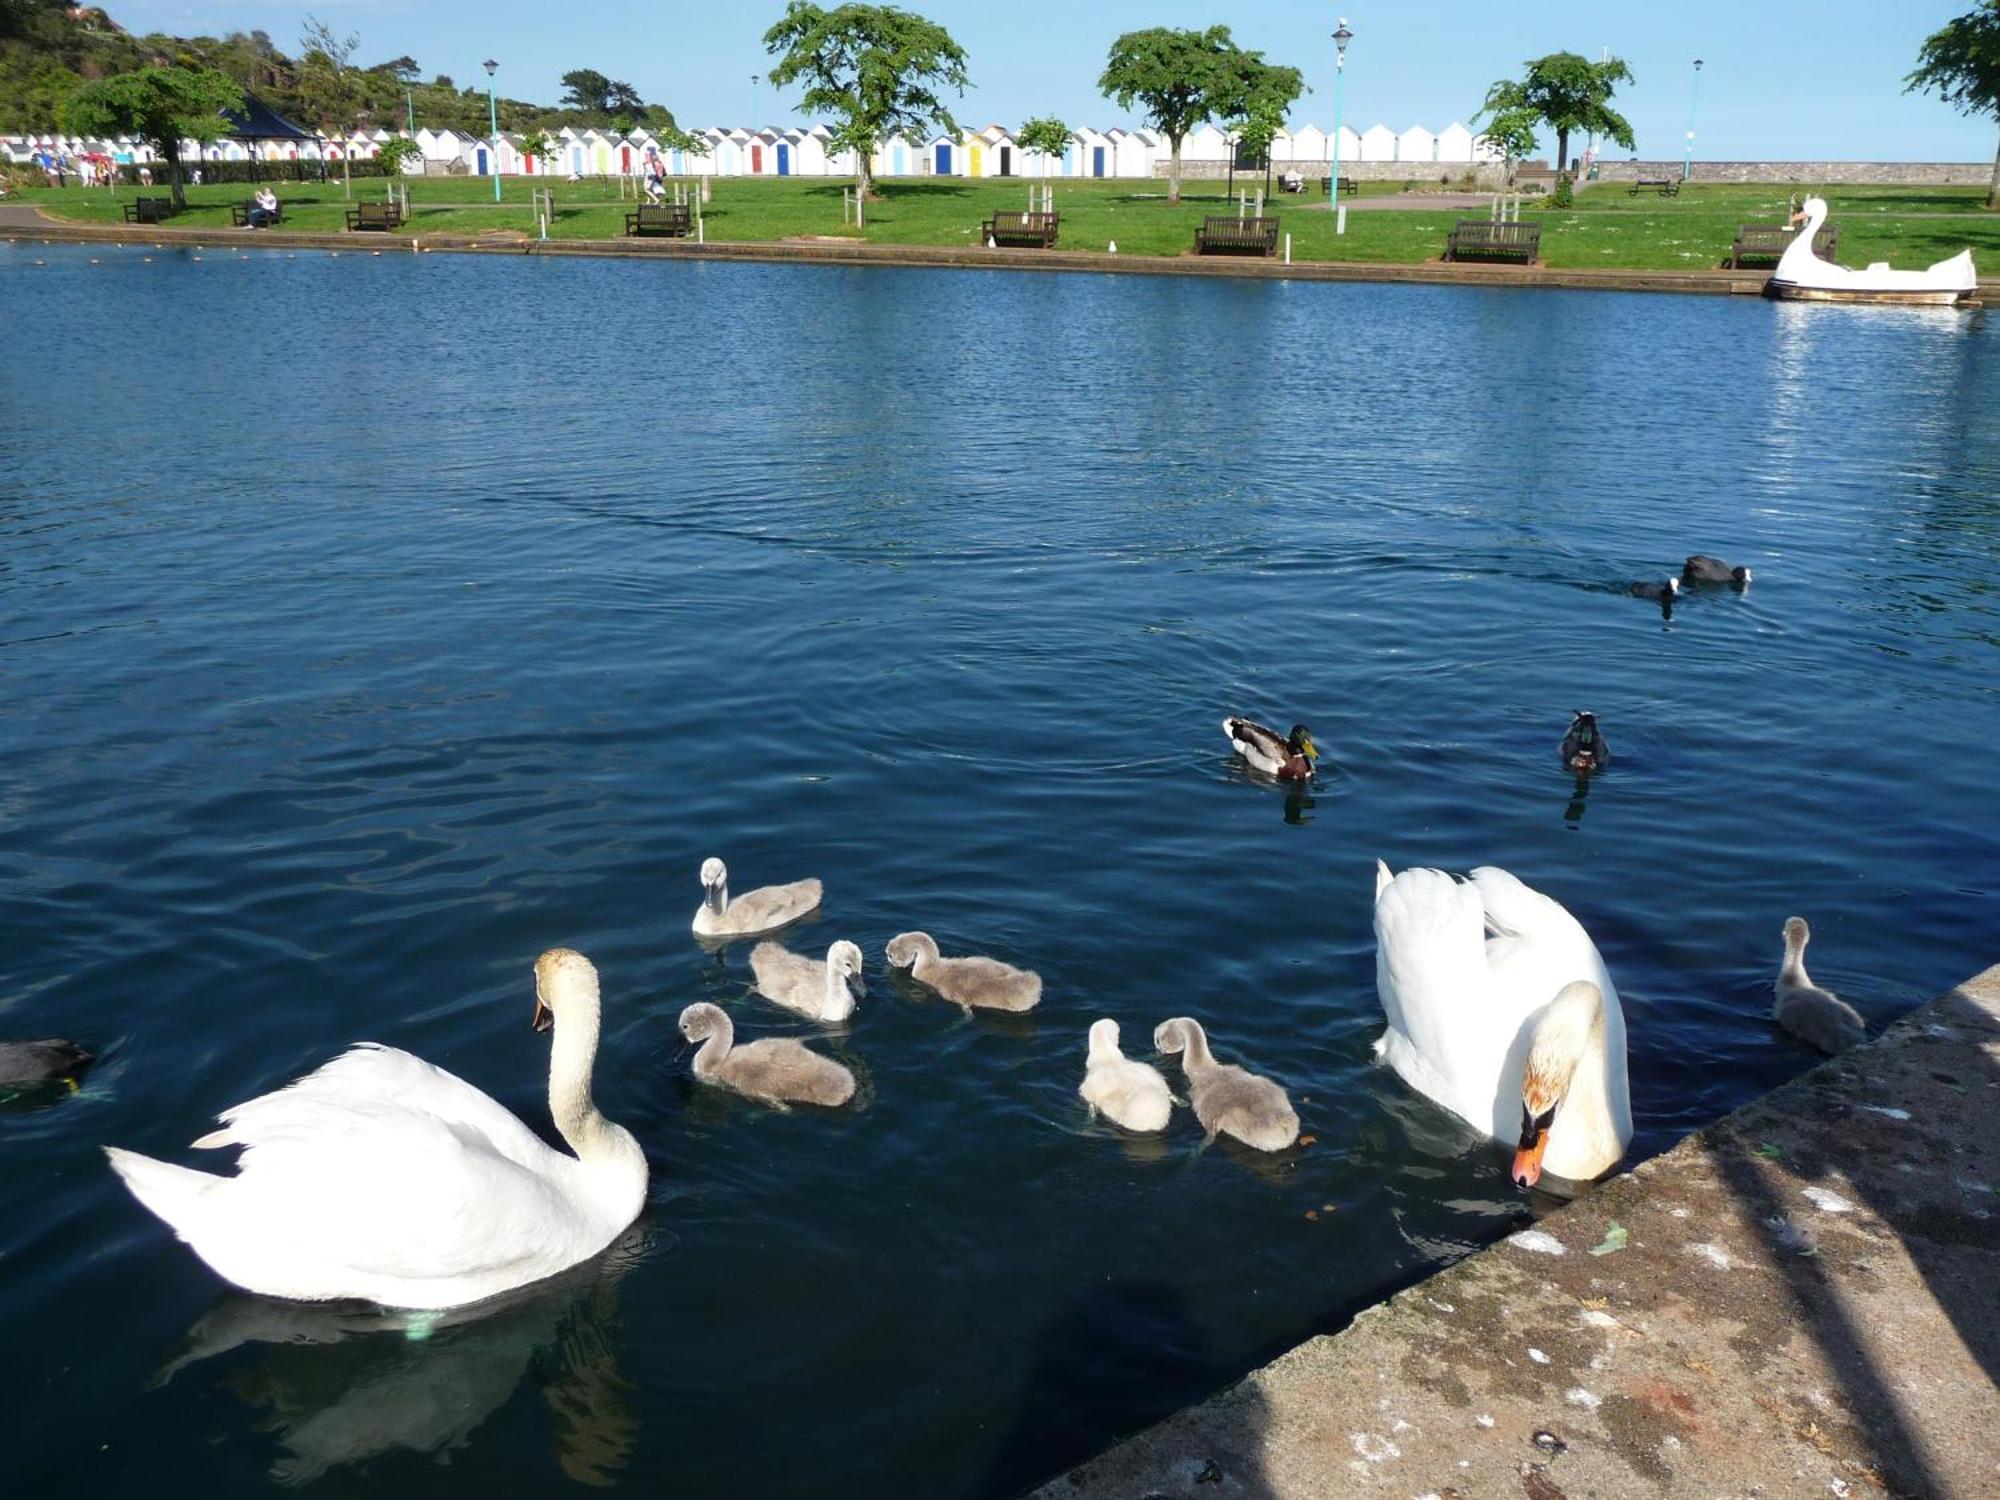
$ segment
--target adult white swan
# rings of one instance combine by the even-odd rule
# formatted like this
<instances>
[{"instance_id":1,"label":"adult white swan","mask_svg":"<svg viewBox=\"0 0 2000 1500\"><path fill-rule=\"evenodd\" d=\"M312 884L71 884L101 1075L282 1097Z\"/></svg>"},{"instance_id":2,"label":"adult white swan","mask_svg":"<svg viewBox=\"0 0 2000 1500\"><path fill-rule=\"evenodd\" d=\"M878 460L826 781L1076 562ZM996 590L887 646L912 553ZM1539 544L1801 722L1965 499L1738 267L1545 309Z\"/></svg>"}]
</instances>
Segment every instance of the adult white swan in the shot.
<instances>
[{"instance_id":1,"label":"adult white swan","mask_svg":"<svg viewBox=\"0 0 2000 1500\"><path fill-rule=\"evenodd\" d=\"M1560 904L1496 867L1476 868L1464 883L1433 869L1409 869L1395 876L1378 860L1375 911L1378 993L1389 1024L1375 1050L1410 1086L1496 1140L1518 1143L1512 1176L1522 1186L1534 1185L1544 1171L1577 1184L1600 1177L1622 1158L1632 1135L1624 1024L1617 992L1588 933Z\"/></svg>"},{"instance_id":2,"label":"adult white swan","mask_svg":"<svg viewBox=\"0 0 2000 1500\"><path fill-rule=\"evenodd\" d=\"M237 1175L220 1177L107 1146L109 1161L132 1192L222 1277L254 1293L304 1300L362 1299L397 1308L440 1309L471 1303L548 1277L605 1250L640 1213L648 1183L645 1158L633 1135L599 1115L589 1092L600 1027L599 980L593 965L576 951L553 948L536 962L535 1030L554 1027L549 1090L551 1114L574 1157L553 1150L487 1094L406 1052L363 1043L286 1088L235 1106L218 1116L224 1127L193 1142L197 1148L242 1146Z\"/></svg>"},{"instance_id":3,"label":"adult white swan","mask_svg":"<svg viewBox=\"0 0 2000 1500\"><path fill-rule=\"evenodd\" d=\"M1828 205L1822 197L1808 197L1790 222L1802 226L1784 251L1765 287L1768 295L1777 299L1922 304L1952 304L1976 298L1977 276L1970 248L1923 270L1897 270L1880 261L1858 270L1840 266L1815 255L1813 241L1828 216Z\"/></svg>"}]
</instances>

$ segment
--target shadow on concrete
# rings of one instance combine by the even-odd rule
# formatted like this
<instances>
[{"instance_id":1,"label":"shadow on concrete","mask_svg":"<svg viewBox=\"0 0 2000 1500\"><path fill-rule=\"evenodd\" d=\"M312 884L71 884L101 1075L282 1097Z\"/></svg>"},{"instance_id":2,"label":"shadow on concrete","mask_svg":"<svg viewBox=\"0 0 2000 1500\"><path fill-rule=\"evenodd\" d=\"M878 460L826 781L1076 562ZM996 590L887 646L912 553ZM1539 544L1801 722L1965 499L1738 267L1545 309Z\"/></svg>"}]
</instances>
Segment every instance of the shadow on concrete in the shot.
<instances>
[{"instance_id":1,"label":"shadow on concrete","mask_svg":"<svg viewBox=\"0 0 2000 1500\"><path fill-rule=\"evenodd\" d=\"M1017 1413L987 1472L968 1491L992 1500L1015 1495L1093 1457L1113 1441L1138 1432L1207 1397L1240 1372L1218 1361L1178 1291L1156 1282L1099 1286L1077 1297L1044 1329ZM1237 1403L1226 1446L1208 1442L1211 1451L1192 1452L1164 1494L1222 1498L1269 1493L1262 1466L1269 1414L1263 1397L1252 1388L1242 1387L1219 1399ZM1115 1453L1098 1462L1116 1463Z\"/></svg>"},{"instance_id":2,"label":"shadow on concrete","mask_svg":"<svg viewBox=\"0 0 2000 1500\"><path fill-rule=\"evenodd\" d=\"M1837 1376L1848 1415L1874 1469L1894 1495L1943 1495L1952 1489L1928 1461L1926 1438L1909 1407L1912 1383L1883 1359L1883 1334L1870 1328L1838 1266L1819 1254L1813 1226L1800 1223L1796 1183L1822 1179L1829 1190L1857 1196L1894 1233L1932 1298L1989 1381L2000 1385L2000 1299L1995 1296L1995 1252L2000 1234L1991 1210L1967 1201L1970 1194L1998 1204L1993 1184L1967 1172L1970 1161L2000 1159L2000 1075L1979 1043L2000 1039L2000 1023L1959 988L1916 1017L1897 1024L1877 1047L1849 1054L1793 1085L1807 1093L1744 1119L1734 1141L1718 1141L1714 1159L1726 1187L1761 1230L1789 1289L1801 1333L1815 1344Z\"/></svg>"}]
</instances>

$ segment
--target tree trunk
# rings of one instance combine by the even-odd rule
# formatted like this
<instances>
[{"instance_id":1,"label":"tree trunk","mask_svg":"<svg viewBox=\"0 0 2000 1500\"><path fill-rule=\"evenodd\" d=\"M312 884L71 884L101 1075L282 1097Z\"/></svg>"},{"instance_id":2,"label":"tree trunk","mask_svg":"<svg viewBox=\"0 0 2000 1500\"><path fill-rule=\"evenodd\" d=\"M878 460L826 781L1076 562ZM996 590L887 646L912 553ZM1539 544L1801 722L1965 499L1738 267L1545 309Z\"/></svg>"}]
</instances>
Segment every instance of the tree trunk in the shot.
<instances>
[{"instance_id":1,"label":"tree trunk","mask_svg":"<svg viewBox=\"0 0 2000 1500\"><path fill-rule=\"evenodd\" d=\"M1558 129L1558 159L1555 165L1556 172L1559 177L1565 174L1568 169L1568 152L1567 147L1569 136L1567 127Z\"/></svg>"},{"instance_id":2,"label":"tree trunk","mask_svg":"<svg viewBox=\"0 0 2000 1500\"><path fill-rule=\"evenodd\" d=\"M186 207L178 138L171 135L162 143L169 167L172 200L176 214L185 211Z\"/></svg>"},{"instance_id":3,"label":"tree trunk","mask_svg":"<svg viewBox=\"0 0 2000 1500\"><path fill-rule=\"evenodd\" d=\"M1168 202L1172 204L1178 204L1181 198L1182 135L1170 135L1170 168Z\"/></svg>"},{"instance_id":4,"label":"tree trunk","mask_svg":"<svg viewBox=\"0 0 2000 1500\"><path fill-rule=\"evenodd\" d=\"M870 153L856 150L857 221L857 227L865 229L865 204L872 194L872 181Z\"/></svg>"},{"instance_id":5,"label":"tree trunk","mask_svg":"<svg viewBox=\"0 0 2000 1500\"><path fill-rule=\"evenodd\" d=\"M1987 202L1987 209L2000 210L2000 149L1996 149L1996 154L1993 174L1989 186L1989 194Z\"/></svg>"}]
</instances>

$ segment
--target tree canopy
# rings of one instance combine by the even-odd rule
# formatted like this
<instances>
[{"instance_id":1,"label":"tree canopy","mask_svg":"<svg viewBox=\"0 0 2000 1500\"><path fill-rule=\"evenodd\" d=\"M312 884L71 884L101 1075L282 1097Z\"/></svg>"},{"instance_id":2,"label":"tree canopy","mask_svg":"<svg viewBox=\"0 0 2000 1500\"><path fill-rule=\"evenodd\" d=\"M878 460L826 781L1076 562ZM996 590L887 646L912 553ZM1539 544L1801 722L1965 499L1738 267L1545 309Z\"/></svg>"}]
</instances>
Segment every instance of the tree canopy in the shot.
<instances>
[{"instance_id":1,"label":"tree canopy","mask_svg":"<svg viewBox=\"0 0 2000 1500\"><path fill-rule=\"evenodd\" d=\"M1927 38L1920 49L1917 68L1906 77L1906 92L1934 92L1946 103L1967 114L2000 117L2000 0L1985 0L1973 10L1961 15ZM1988 208L2000 208L2000 149L1996 149L1996 159L1987 202Z\"/></svg>"},{"instance_id":2,"label":"tree canopy","mask_svg":"<svg viewBox=\"0 0 2000 1500\"><path fill-rule=\"evenodd\" d=\"M1067 151L1073 133L1065 121L1053 116L1037 116L1026 120L1015 134L1015 139L1024 151L1060 159Z\"/></svg>"},{"instance_id":3,"label":"tree canopy","mask_svg":"<svg viewBox=\"0 0 2000 1500\"><path fill-rule=\"evenodd\" d=\"M63 111L67 128L75 134L97 136L133 135L149 141L169 169L175 204L184 206L179 145L184 138L204 142L216 140L229 131L221 111L242 109L242 89L219 72L178 67L149 67L133 72L112 75L84 85L70 96Z\"/></svg>"},{"instance_id":4,"label":"tree canopy","mask_svg":"<svg viewBox=\"0 0 2000 1500\"><path fill-rule=\"evenodd\" d=\"M1603 135L1630 150L1637 144L1629 122L1608 105L1618 85L1633 81L1628 65L1615 57L1597 63L1572 52L1558 52L1527 61L1525 77L1499 80L1490 87L1475 123L1483 122L1484 135L1514 160L1536 149L1536 126L1545 124L1557 132L1557 171L1567 170L1569 137L1577 130Z\"/></svg>"},{"instance_id":5,"label":"tree canopy","mask_svg":"<svg viewBox=\"0 0 2000 1500\"><path fill-rule=\"evenodd\" d=\"M636 90L628 83L612 79L594 69L578 69L563 74L561 80L566 89L561 102L567 107L589 115L604 117L636 117L646 108Z\"/></svg>"},{"instance_id":6,"label":"tree canopy","mask_svg":"<svg viewBox=\"0 0 2000 1500\"><path fill-rule=\"evenodd\" d=\"M890 5L844 4L828 11L806 0L791 0L783 17L764 34L765 51L780 60L767 73L772 85L807 84L800 106L809 113L833 117L831 146L855 152L858 185L864 196L871 186L871 156L885 135L925 135L934 129L956 135L960 130L939 92L949 87L962 93L969 83L966 52L940 24Z\"/></svg>"},{"instance_id":7,"label":"tree canopy","mask_svg":"<svg viewBox=\"0 0 2000 1500\"><path fill-rule=\"evenodd\" d=\"M1180 198L1182 141L1191 130L1210 120L1282 119L1305 87L1298 69L1265 63L1261 53L1237 46L1227 26L1217 25L1202 31L1159 27L1125 33L1113 42L1098 88L1123 108L1142 107L1150 121L1167 137L1170 147L1169 202Z\"/></svg>"}]
</instances>

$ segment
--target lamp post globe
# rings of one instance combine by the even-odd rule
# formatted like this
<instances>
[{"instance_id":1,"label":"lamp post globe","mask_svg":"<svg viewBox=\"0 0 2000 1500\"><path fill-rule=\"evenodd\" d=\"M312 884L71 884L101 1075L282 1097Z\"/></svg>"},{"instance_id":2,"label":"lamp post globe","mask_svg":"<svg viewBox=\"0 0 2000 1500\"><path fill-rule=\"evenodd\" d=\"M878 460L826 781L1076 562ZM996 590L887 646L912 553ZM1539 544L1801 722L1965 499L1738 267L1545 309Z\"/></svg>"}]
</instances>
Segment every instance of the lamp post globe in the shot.
<instances>
[{"instance_id":1,"label":"lamp post globe","mask_svg":"<svg viewBox=\"0 0 2000 1500\"><path fill-rule=\"evenodd\" d=\"M491 157L494 198L496 203L501 202L500 161L500 146L497 122L497 104L494 89L494 78L498 65L497 61L489 58L482 64L489 79L489 112L492 153Z\"/></svg>"},{"instance_id":2,"label":"lamp post globe","mask_svg":"<svg viewBox=\"0 0 2000 1500\"><path fill-rule=\"evenodd\" d=\"M1346 51L1354 35L1345 17L1340 17L1332 38L1336 47L1336 73L1335 106L1329 201L1330 212L1334 215L1336 234L1344 233L1344 216L1339 206L1341 133L1343 126L1344 83L1344 64Z\"/></svg>"}]
</instances>

